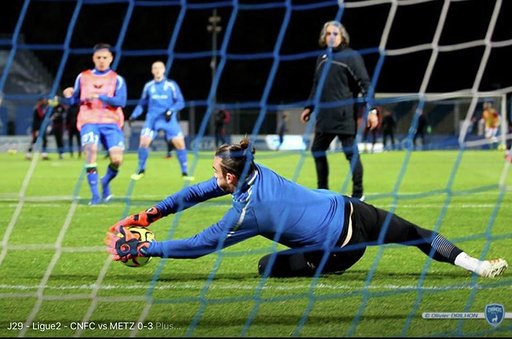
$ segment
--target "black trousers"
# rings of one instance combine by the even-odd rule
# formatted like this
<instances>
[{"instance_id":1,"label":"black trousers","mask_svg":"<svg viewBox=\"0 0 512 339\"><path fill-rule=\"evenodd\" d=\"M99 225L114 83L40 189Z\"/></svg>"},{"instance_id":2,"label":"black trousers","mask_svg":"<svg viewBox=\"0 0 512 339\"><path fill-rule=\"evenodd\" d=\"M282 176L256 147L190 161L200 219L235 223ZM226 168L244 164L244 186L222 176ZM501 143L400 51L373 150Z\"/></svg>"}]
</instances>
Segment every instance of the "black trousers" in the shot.
<instances>
[{"instance_id":1,"label":"black trousers","mask_svg":"<svg viewBox=\"0 0 512 339\"><path fill-rule=\"evenodd\" d=\"M394 135L393 131L391 131L383 130L383 147L385 148L387 144L388 137L390 138L391 142L391 147L394 148L395 141L394 136Z\"/></svg>"},{"instance_id":2,"label":"black trousers","mask_svg":"<svg viewBox=\"0 0 512 339\"><path fill-rule=\"evenodd\" d=\"M55 137L57 148L58 153L61 154L64 152L64 144L63 137L64 129L62 125L58 125L53 127L51 132Z\"/></svg>"},{"instance_id":3,"label":"black trousers","mask_svg":"<svg viewBox=\"0 0 512 339\"><path fill-rule=\"evenodd\" d=\"M70 154L73 155L73 147L74 139L76 140L77 146L77 152L80 156L82 150L81 145L81 139L80 132L78 129L70 127L68 130L68 149Z\"/></svg>"},{"instance_id":4,"label":"black trousers","mask_svg":"<svg viewBox=\"0 0 512 339\"><path fill-rule=\"evenodd\" d=\"M336 134L318 132L315 135L311 148L315 163L317 176L317 187L320 189L328 189L328 183L329 169L326 152L334 138L338 137L342 145L345 156L351 166L353 187L352 188L352 197L361 197L363 194L363 167L361 163L357 146L354 143L354 135Z\"/></svg>"},{"instance_id":5,"label":"black trousers","mask_svg":"<svg viewBox=\"0 0 512 339\"><path fill-rule=\"evenodd\" d=\"M224 126L222 123L221 125L215 124L215 128L214 132L215 138L215 143L216 147L218 147L226 142L225 140L224 131Z\"/></svg>"},{"instance_id":6,"label":"black trousers","mask_svg":"<svg viewBox=\"0 0 512 339\"><path fill-rule=\"evenodd\" d=\"M422 145L426 144L425 143L425 132L423 131L417 131L414 136L413 139L413 145L416 146L417 144L417 140L418 138L421 139Z\"/></svg>"},{"instance_id":7,"label":"black trousers","mask_svg":"<svg viewBox=\"0 0 512 339\"><path fill-rule=\"evenodd\" d=\"M316 250L310 251L293 249L281 251L276 253L267 255L260 259L258 267L259 274L263 276L280 277L289 277L312 276L316 274L335 273L342 273L356 263L364 254L367 246L395 243L416 247L427 255L440 262L454 263L456 256L462 251L436 232L422 228L394 214L357 200L353 200L352 227L352 235L349 242L343 247L338 247L345 241L350 213L345 212L344 229L336 247L328 251Z\"/></svg>"},{"instance_id":8,"label":"black trousers","mask_svg":"<svg viewBox=\"0 0 512 339\"><path fill-rule=\"evenodd\" d=\"M35 132L32 132L32 138L31 142L27 151L29 152L33 152L34 145L36 144L39 134ZM48 142L46 133L45 132L42 136L42 152L46 152L47 148L47 144Z\"/></svg>"}]
</instances>

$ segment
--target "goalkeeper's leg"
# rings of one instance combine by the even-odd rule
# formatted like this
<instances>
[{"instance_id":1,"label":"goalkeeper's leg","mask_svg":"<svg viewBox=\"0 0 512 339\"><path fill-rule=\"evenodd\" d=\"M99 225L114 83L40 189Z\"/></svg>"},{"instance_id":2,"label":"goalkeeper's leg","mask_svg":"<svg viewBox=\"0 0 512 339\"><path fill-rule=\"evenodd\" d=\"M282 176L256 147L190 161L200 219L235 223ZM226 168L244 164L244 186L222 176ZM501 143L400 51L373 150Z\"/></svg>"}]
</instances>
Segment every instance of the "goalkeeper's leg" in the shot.
<instances>
[{"instance_id":1,"label":"goalkeeper's leg","mask_svg":"<svg viewBox=\"0 0 512 339\"><path fill-rule=\"evenodd\" d=\"M316 275L321 268L320 274L334 273L342 273L347 269L355 264L363 255L366 249L363 245L352 248L342 249L338 248L327 254L323 251L303 252L297 252L297 250L287 250L267 255L261 258L258 265L259 274L266 277L310 277ZM328 259L323 257L328 255ZM324 263L323 264L323 260L328 260Z\"/></svg>"},{"instance_id":2,"label":"goalkeeper's leg","mask_svg":"<svg viewBox=\"0 0 512 339\"><path fill-rule=\"evenodd\" d=\"M366 238L367 245L380 245L394 243L417 247L427 255L430 255L436 261L454 263L455 259L462 251L453 244L437 233L433 231L422 228L392 213L362 202L353 202L354 212L353 216L355 228L362 231Z\"/></svg>"},{"instance_id":3,"label":"goalkeeper's leg","mask_svg":"<svg viewBox=\"0 0 512 339\"><path fill-rule=\"evenodd\" d=\"M450 263L460 267L484 277L494 277L502 274L509 265L504 259L480 260L467 254L439 233L422 228L392 213L361 202L359 203L354 203L354 221L355 227L365 233L369 245L377 245L395 243L416 247L436 261Z\"/></svg>"},{"instance_id":4,"label":"goalkeeper's leg","mask_svg":"<svg viewBox=\"0 0 512 339\"><path fill-rule=\"evenodd\" d=\"M303 253L298 253L291 250L285 250L277 253L269 254L261 258L258 264L258 271L261 276L268 277L296 277L313 276L316 270L316 262L309 262Z\"/></svg>"}]
</instances>

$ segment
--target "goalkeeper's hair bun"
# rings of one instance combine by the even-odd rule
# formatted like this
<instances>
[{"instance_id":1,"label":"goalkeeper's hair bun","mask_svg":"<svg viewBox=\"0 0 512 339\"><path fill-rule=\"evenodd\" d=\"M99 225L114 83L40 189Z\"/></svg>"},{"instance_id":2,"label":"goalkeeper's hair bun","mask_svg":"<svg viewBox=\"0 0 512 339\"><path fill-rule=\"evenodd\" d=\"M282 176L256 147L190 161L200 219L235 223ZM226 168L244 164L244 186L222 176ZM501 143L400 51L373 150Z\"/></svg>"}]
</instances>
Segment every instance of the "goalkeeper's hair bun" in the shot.
<instances>
[{"instance_id":1,"label":"goalkeeper's hair bun","mask_svg":"<svg viewBox=\"0 0 512 339\"><path fill-rule=\"evenodd\" d=\"M255 169L254 158L255 150L252 143L246 136L241 140L239 144L225 144L220 146L216 151L215 156L222 158L221 167L224 174L229 172L235 174L239 179L246 171L246 175L252 173ZM248 172L245 168L247 163L249 163Z\"/></svg>"}]
</instances>

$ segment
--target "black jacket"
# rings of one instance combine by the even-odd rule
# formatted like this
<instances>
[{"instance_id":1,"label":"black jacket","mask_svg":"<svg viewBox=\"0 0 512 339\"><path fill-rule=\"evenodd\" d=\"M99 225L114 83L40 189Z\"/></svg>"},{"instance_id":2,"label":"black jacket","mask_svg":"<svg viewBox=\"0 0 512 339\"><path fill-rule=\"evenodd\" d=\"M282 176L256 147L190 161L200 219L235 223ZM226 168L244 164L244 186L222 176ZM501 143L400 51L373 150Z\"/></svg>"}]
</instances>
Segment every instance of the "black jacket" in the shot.
<instances>
[{"instance_id":1,"label":"black jacket","mask_svg":"<svg viewBox=\"0 0 512 339\"><path fill-rule=\"evenodd\" d=\"M333 52L331 61L327 55L327 51L318 57L316 67L312 90L308 101L310 104L309 108L314 109L315 105L320 105L316 118L315 132L319 132L341 134L355 134L357 127L354 107L355 103L354 99L360 94L364 97L368 96L368 92L370 85L370 79L363 60L360 54L351 48L342 48ZM319 101L315 101L317 89L323 73L326 66L326 76L320 96Z\"/></svg>"}]
</instances>

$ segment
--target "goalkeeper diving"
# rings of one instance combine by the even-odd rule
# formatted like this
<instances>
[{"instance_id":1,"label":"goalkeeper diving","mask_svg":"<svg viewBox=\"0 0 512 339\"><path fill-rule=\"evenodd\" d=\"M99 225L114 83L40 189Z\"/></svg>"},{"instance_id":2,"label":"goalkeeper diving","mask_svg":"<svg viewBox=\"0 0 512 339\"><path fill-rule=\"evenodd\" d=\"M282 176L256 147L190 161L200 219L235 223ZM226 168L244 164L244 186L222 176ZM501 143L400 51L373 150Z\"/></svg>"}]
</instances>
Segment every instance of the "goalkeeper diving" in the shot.
<instances>
[{"instance_id":1,"label":"goalkeeper diving","mask_svg":"<svg viewBox=\"0 0 512 339\"><path fill-rule=\"evenodd\" d=\"M111 226L105 239L108 251L114 260L126 260L134 257L197 258L217 251L256 236L261 236L289 247L281 251L267 254L259 260L258 271L261 276L280 277L313 276L317 274L341 273L353 266L364 254L367 246L381 245L395 243L416 247L434 260L451 264L483 277L495 277L504 273L508 265L505 259L480 260L469 255L438 233L421 227L392 213L356 199L323 189L309 189L287 179L268 168L254 161L255 150L248 139L244 137L239 144L223 144L216 150L212 165L214 174L211 179L182 189L159 202L145 211L127 217ZM232 197L233 205L220 220L190 238L147 242L138 240L127 231L128 226L148 226L161 218L192 207L202 202L230 194Z\"/></svg>"}]
</instances>

